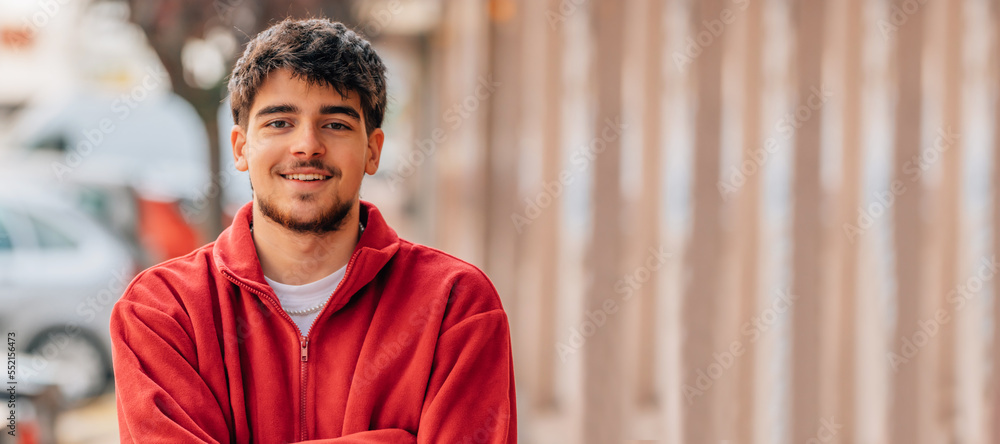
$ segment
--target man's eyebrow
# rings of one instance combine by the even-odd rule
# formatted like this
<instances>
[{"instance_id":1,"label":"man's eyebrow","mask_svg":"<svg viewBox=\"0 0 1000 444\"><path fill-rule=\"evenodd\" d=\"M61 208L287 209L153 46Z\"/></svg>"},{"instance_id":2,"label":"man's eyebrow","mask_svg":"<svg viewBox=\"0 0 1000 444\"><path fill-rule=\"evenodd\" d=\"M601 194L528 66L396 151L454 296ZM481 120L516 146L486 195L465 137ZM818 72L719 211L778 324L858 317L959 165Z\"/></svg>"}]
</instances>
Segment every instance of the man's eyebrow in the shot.
<instances>
[{"instance_id":1,"label":"man's eyebrow","mask_svg":"<svg viewBox=\"0 0 1000 444\"><path fill-rule=\"evenodd\" d=\"M356 109L351 106L331 105L325 105L320 108L320 114L345 114L355 119L360 120L360 113Z\"/></svg>"},{"instance_id":2,"label":"man's eyebrow","mask_svg":"<svg viewBox=\"0 0 1000 444\"><path fill-rule=\"evenodd\" d=\"M256 113L256 117L259 118L264 115L282 113L298 113L299 111L298 107L292 104L280 104L276 105L267 106L261 109Z\"/></svg>"},{"instance_id":3,"label":"man's eyebrow","mask_svg":"<svg viewBox=\"0 0 1000 444\"><path fill-rule=\"evenodd\" d=\"M320 108L320 114L344 114L357 120L360 120L360 113L354 107L347 105L325 105ZM265 115L283 113L289 113L293 114L301 112L295 104L278 104L264 107L256 113L256 117L259 118Z\"/></svg>"}]
</instances>

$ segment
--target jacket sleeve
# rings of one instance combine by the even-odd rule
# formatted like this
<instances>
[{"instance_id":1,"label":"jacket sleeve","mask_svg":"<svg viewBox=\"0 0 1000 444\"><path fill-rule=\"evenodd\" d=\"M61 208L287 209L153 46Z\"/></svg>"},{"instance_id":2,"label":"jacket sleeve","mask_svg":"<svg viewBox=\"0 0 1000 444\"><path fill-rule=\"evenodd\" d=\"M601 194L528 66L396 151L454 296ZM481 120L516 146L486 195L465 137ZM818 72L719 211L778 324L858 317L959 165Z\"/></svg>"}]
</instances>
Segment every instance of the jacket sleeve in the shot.
<instances>
[{"instance_id":1,"label":"jacket sleeve","mask_svg":"<svg viewBox=\"0 0 1000 444\"><path fill-rule=\"evenodd\" d=\"M304 441L298 444L328 444L467 443L516 444L516 423L514 386L509 331L506 317L501 308L471 316L448 329L439 338L432 371L416 437L402 429L386 429L362 432L338 438Z\"/></svg>"},{"instance_id":2,"label":"jacket sleeve","mask_svg":"<svg viewBox=\"0 0 1000 444\"><path fill-rule=\"evenodd\" d=\"M182 309L174 317L162 308L156 308L123 298L114 307L110 324L120 437L121 443L227 443L231 441L226 419L215 397L197 370L197 355L194 343L177 318L184 316ZM130 287L130 291L142 291Z\"/></svg>"},{"instance_id":3,"label":"jacket sleeve","mask_svg":"<svg viewBox=\"0 0 1000 444\"><path fill-rule=\"evenodd\" d=\"M433 367L417 433L417 443L468 442L502 444L516 444L516 416L515 393L510 336L507 317L501 308L473 315L452 326L440 336L435 354Z\"/></svg>"}]
</instances>

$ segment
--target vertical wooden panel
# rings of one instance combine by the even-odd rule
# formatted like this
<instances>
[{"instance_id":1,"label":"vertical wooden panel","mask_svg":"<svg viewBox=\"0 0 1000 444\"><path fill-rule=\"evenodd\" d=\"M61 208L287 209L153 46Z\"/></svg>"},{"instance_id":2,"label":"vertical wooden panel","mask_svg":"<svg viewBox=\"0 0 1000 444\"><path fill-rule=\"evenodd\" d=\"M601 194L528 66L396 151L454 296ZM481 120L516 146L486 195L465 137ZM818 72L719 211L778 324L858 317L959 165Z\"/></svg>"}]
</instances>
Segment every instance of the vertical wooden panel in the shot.
<instances>
[{"instance_id":1,"label":"vertical wooden panel","mask_svg":"<svg viewBox=\"0 0 1000 444\"><path fill-rule=\"evenodd\" d=\"M517 230L511 222L511 214L518 213L517 202L518 164L521 104L519 91L521 86L520 44L523 33L520 1L515 0L491 0L488 7L489 21L489 67L485 78L492 78L499 83L498 91L488 98L487 143L488 152L485 159L486 201L487 217L485 221L485 268L501 296L507 309L516 312L516 262ZM475 205L476 201L467 201L467 205Z\"/></svg>"},{"instance_id":2,"label":"vertical wooden panel","mask_svg":"<svg viewBox=\"0 0 1000 444\"><path fill-rule=\"evenodd\" d=\"M537 169L521 168L529 184L517 205L520 219L510 216L507 223L513 223L518 234L518 254L517 263L520 291L519 314L525 324L523 339L520 346L525 358L521 365L520 383L526 389L518 398L533 409L533 413L553 413L557 407L555 367L558 317L557 313L561 211L565 197L563 187L549 197L551 202L536 215L525 210L528 202L539 201L538 194L546 191L543 184L559 184L559 174L562 168L561 123L563 93L562 80L562 26L552 26L546 14L558 8L557 2L523 2L523 26L520 48L522 88L517 93L521 95L520 132L517 145L507 148L519 152L519 165L538 165Z\"/></svg>"},{"instance_id":3,"label":"vertical wooden panel","mask_svg":"<svg viewBox=\"0 0 1000 444\"><path fill-rule=\"evenodd\" d=\"M1000 0L993 0L989 3L992 17L991 23L993 28L992 57L993 66L991 72L994 98L993 117L993 153L991 182L992 194L992 254L1000 257ZM1000 284L995 283L993 287L993 301L992 322L993 326L992 351L992 376L991 380L993 405L992 412L988 412L990 421L992 440L993 444L1000 444Z\"/></svg>"},{"instance_id":4,"label":"vertical wooden panel","mask_svg":"<svg viewBox=\"0 0 1000 444\"><path fill-rule=\"evenodd\" d=\"M515 255L516 281L509 284L517 288L518 338L514 346L521 356L515 356L515 373L519 387L518 398L520 405L530 407L534 419L541 408L538 397L542 390L541 383L543 361L549 358L555 342L542 337L542 330L552 325L551 313L542 309L550 295L544 295L541 288L545 261L541 251L550 240L543 237L541 222L550 212L557 211L552 205L530 223L523 223L513 215L509 215L506 223L514 227L516 236ZM545 39L546 28L544 18L545 3L537 2L515 3L520 11L497 11L492 14L518 12L521 18L519 46L516 51L519 55L518 90L505 93L519 95L517 136L519 143L505 148L515 152L519 166L527 163L541 166L543 151L537 140L541 131L542 109L546 84L534 80L544 77L545 63L544 45L537 44ZM527 182L533 184L528 190L522 189L518 202L533 198L543 181L537 171L518 168L515 177L522 183ZM526 427L533 430L537 423L533 421Z\"/></svg>"},{"instance_id":5,"label":"vertical wooden panel","mask_svg":"<svg viewBox=\"0 0 1000 444\"><path fill-rule=\"evenodd\" d=\"M749 176L738 198L739 223L735 240L739 257L737 275L741 323L754 318L759 310L759 279L760 207L761 203L760 188L762 172L758 170L756 174ZM758 163L753 154L761 152L764 141L761 135L762 92L761 59L763 41L761 25L764 2L750 2L747 8L744 40L745 42L743 80L743 107L742 124L743 162ZM756 428L755 390L756 376L756 345L745 343L746 349L737 368L739 379L737 391L737 413L736 436L752 444Z\"/></svg>"},{"instance_id":6,"label":"vertical wooden panel","mask_svg":"<svg viewBox=\"0 0 1000 444\"><path fill-rule=\"evenodd\" d=\"M545 345L540 350L538 374L537 403L539 408L552 408L556 405L555 382L555 361L554 348L547 345L556 344L556 308L558 285L559 228L561 222L559 202L554 202L551 208L538 218L537 225L541 235L539 262L541 267L540 306L542 324L538 341ZM563 59L562 55L563 47L562 26L546 26L545 41L545 71L543 75L544 89L542 137L542 175L546 181L556 181L562 168L562 141ZM550 0L546 2L548 11L557 11L561 0Z\"/></svg>"},{"instance_id":7,"label":"vertical wooden panel","mask_svg":"<svg viewBox=\"0 0 1000 444\"><path fill-rule=\"evenodd\" d=\"M792 309L793 336L792 340L792 407L791 412L792 442L805 442L815 436L820 422L820 356L822 321L820 293L821 221L821 199L820 172L822 107L809 106L813 97L823 98L815 92L822 89L822 64L824 22L823 11L824 2L817 0L799 0L796 5L797 81L797 106L793 113L800 126L795 135L793 182L793 211L792 294L798 297Z\"/></svg>"},{"instance_id":8,"label":"vertical wooden panel","mask_svg":"<svg viewBox=\"0 0 1000 444\"><path fill-rule=\"evenodd\" d=\"M663 144L662 123L662 100L664 91L663 68L663 51L665 44L664 19L664 0L649 0L645 2L646 8L647 32L646 53L643 61L645 70L644 74L642 171L642 187L639 199L639 244L656 249L662 247L662 239L659 232L662 201L661 184L661 153ZM656 319L658 300L659 273L654 272L639 291L639 359L637 365L637 391L634 395L635 402L641 406L656 406L658 402L655 380L656 352L659 348L656 333ZM638 264L650 254L645 247L638 250L641 257L634 258Z\"/></svg>"},{"instance_id":9,"label":"vertical wooden panel","mask_svg":"<svg viewBox=\"0 0 1000 444\"><path fill-rule=\"evenodd\" d=\"M587 310L599 310L607 300L612 300L614 284L620 277L622 235L620 217L622 202L620 181L621 149L620 137L607 137L609 124L622 116L622 48L624 36L624 11L619 2L611 0L596 0L592 3L594 26L594 59L597 99L593 131L594 143L603 143L604 148L599 161L594 162L592 229L586 265L592 280L587 288L584 303ZM584 348L584 389L583 439L585 443L601 444L622 441L622 415L624 394L622 390L621 316L607 316L604 324L588 340Z\"/></svg>"},{"instance_id":10,"label":"vertical wooden panel","mask_svg":"<svg viewBox=\"0 0 1000 444\"><path fill-rule=\"evenodd\" d=\"M485 13L480 2L444 1L444 34L439 42L443 53L441 86L442 110L459 107L463 110L460 125L456 127L442 117L435 120L435 127L445 131L446 137L431 161L436 179L435 207L433 224L435 228L433 245L475 264L483 264L484 235L486 191L484 157L486 153L483 126L486 115L486 103L478 102L478 106L468 106L466 102L471 103L487 61L483 55L487 47ZM502 298L509 295L501 293Z\"/></svg>"},{"instance_id":11,"label":"vertical wooden panel","mask_svg":"<svg viewBox=\"0 0 1000 444\"><path fill-rule=\"evenodd\" d=\"M720 255L720 215L722 200L717 188L721 143L721 74L724 42L720 38L701 48L701 53L690 66L697 85L694 137L694 155L692 197L692 234L685 253L688 271L683 293L682 312L682 384L693 387L712 361L715 344L715 326L717 310L718 262ZM682 415L684 442L704 443L731 438L718 436L713 417L721 400L716 392L709 387L707 392L699 396L685 395ZM692 1L691 33L705 32L703 22L718 19L722 9L721 0Z\"/></svg>"},{"instance_id":12,"label":"vertical wooden panel","mask_svg":"<svg viewBox=\"0 0 1000 444\"><path fill-rule=\"evenodd\" d=\"M861 25L863 12L861 0L846 0L840 5L843 9L843 30L841 99L842 103L841 186L838 213L839 222L833 229L838 251L840 290L838 297L840 321L839 326L840 341L838 350L836 418L844 427L840 442L846 444L852 444L857 434L856 419L857 388L855 374L857 370L857 331L859 327L857 316L859 239L849 237L842 227L856 225L856 209L861 205L862 165L861 159L862 133L861 128L862 116L861 99L863 84L862 60L864 29Z\"/></svg>"},{"instance_id":13,"label":"vertical wooden panel","mask_svg":"<svg viewBox=\"0 0 1000 444\"><path fill-rule=\"evenodd\" d=\"M893 161L895 180L906 181L907 191L897 196L893 208L897 317L895 333L890 343L890 351L900 353L904 337L909 338L919 330L918 320L927 318L929 304L922 292L921 269L923 254L922 201L923 193L921 181L910 182L902 169L911 158L920 154L921 138L922 89L923 11L919 10L907 17L906 25L899 27L894 36L897 58L897 88L895 115L895 157ZM890 405L890 440L895 443L912 443L931 442L928 433L931 428L929 411L934 408L929 389L928 371L934 364L929 350L925 348L907 362L899 364L893 375L892 401ZM902 9L904 1L895 0L892 6Z\"/></svg>"},{"instance_id":14,"label":"vertical wooden panel","mask_svg":"<svg viewBox=\"0 0 1000 444\"><path fill-rule=\"evenodd\" d=\"M437 71L442 75L438 79L440 93L441 109L445 108L460 98L461 70L459 66L461 62L461 42L468 40L461 33L458 25L462 17L461 10L462 4L455 1L444 2L443 25L435 44L439 55ZM426 197L434 207L432 244L447 251L454 243L448 241L447 234L455 232L458 221L453 217L456 213L457 191L455 183L459 178L449 166L455 162L448 161L453 155L455 142L444 144L438 153L438 162L431 162L427 167L431 169L435 180L435 191ZM440 125L439 121L435 118L431 125Z\"/></svg>"},{"instance_id":15,"label":"vertical wooden panel","mask_svg":"<svg viewBox=\"0 0 1000 444\"><path fill-rule=\"evenodd\" d=\"M942 177L939 188L935 193L935 224L928 229L929 238L936 242L935 252L928 256L936 261L932 266L938 268L940 286L935 291L934 307L953 307L947 300L947 296L952 288L959 283L959 227L962 196L961 192L962 172L960 139L941 154ZM943 130L949 133L961 131L962 81L962 68L963 0L954 0L934 5L944 9L944 44L941 51L944 88L942 96L942 110ZM958 313L954 313L952 322L942 323L936 339L939 350L937 382L933 385L938 389L936 418L940 418L943 442L955 442L957 438L956 373L956 328Z\"/></svg>"}]
</instances>

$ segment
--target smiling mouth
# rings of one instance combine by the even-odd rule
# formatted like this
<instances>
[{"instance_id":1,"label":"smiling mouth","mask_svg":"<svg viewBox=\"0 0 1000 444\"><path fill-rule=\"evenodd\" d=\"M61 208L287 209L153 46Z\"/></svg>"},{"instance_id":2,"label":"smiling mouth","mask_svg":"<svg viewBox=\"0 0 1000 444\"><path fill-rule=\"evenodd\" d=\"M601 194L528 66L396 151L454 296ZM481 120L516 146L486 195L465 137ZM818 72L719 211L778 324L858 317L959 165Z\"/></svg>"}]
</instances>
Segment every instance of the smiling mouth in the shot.
<instances>
[{"instance_id":1,"label":"smiling mouth","mask_svg":"<svg viewBox=\"0 0 1000 444\"><path fill-rule=\"evenodd\" d=\"M284 178L290 180L295 180L308 182L315 181L322 181L330 179L333 176L328 176L320 174L290 174L286 175L280 175Z\"/></svg>"}]
</instances>

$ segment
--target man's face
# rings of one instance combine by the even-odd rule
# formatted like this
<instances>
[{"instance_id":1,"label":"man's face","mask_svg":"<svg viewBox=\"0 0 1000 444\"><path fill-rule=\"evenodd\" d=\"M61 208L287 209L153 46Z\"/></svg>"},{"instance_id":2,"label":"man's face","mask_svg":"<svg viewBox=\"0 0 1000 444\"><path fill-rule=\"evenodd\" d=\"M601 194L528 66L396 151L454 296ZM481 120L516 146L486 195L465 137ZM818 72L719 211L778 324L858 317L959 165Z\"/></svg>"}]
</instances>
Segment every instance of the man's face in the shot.
<instances>
[{"instance_id":1,"label":"man's face","mask_svg":"<svg viewBox=\"0 0 1000 444\"><path fill-rule=\"evenodd\" d=\"M364 117L358 95L352 91L344 98L332 86L312 84L301 78L293 78L290 71L282 69L271 72L258 90L250 110L246 129L236 125L232 129L233 152L237 169L249 172L256 207L263 215L294 231L320 234L339 229L357 203L359 189L364 174L374 174L377 170L384 135L380 129L375 129L370 136L366 134Z\"/></svg>"}]
</instances>

